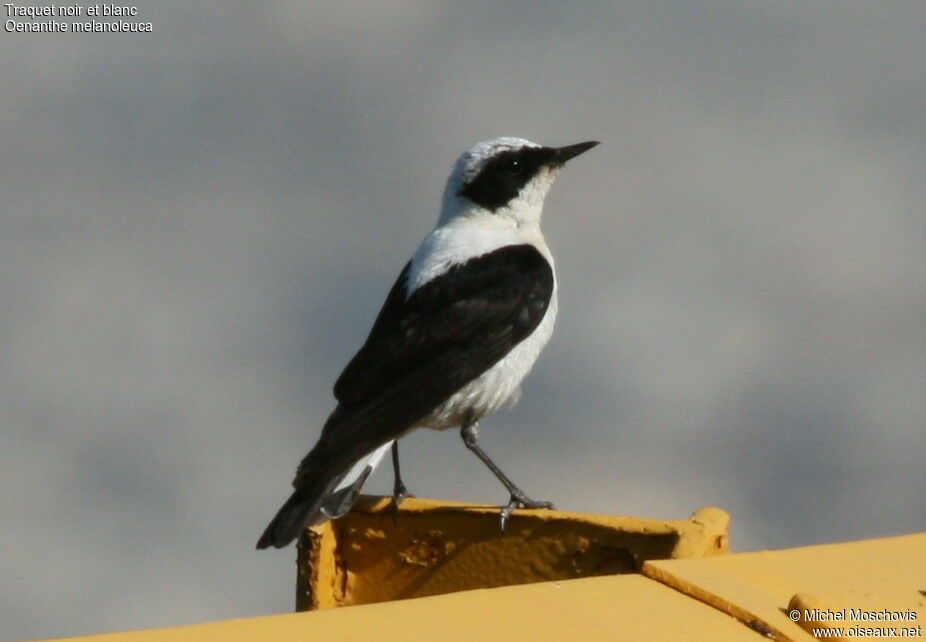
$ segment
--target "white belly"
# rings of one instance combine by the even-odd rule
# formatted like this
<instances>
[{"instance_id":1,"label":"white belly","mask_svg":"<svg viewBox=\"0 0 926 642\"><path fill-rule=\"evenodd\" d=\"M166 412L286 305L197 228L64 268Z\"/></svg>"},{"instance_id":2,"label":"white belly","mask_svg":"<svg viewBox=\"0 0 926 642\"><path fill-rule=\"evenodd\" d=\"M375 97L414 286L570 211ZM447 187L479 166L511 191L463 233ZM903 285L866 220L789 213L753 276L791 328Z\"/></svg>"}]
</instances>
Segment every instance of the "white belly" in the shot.
<instances>
[{"instance_id":1,"label":"white belly","mask_svg":"<svg viewBox=\"0 0 926 642\"><path fill-rule=\"evenodd\" d=\"M466 413L471 412L478 419L497 410L505 404L515 404L520 394L520 385L525 376L529 373L539 355L551 336L557 312L557 299L555 287L545 316L532 334L512 349L507 355L481 375L464 386L413 428L425 427L437 430L459 427Z\"/></svg>"}]
</instances>

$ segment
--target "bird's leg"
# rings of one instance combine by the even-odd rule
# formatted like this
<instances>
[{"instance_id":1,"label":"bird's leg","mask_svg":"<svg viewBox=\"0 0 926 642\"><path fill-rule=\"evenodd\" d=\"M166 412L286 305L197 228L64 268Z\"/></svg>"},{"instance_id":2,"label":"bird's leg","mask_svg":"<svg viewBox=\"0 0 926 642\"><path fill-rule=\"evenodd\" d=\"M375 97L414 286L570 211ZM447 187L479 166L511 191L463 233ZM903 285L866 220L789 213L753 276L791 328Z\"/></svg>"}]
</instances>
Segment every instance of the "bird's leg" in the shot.
<instances>
[{"instance_id":1,"label":"bird's leg","mask_svg":"<svg viewBox=\"0 0 926 642\"><path fill-rule=\"evenodd\" d=\"M501 508L500 519L501 531L505 530L507 521L514 509L519 508L545 508L549 509L553 508L552 502L532 500L519 487L515 485L481 448L477 443L478 431L478 421L473 417L472 413L468 413L461 427L461 436L466 447L477 455L480 459L506 488L510 494L510 499L507 505Z\"/></svg>"},{"instance_id":2,"label":"bird's leg","mask_svg":"<svg viewBox=\"0 0 926 642\"><path fill-rule=\"evenodd\" d=\"M392 509L394 518L397 519L399 504L407 497L411 496L408 491L401 478L399 462L398 445L398 439L392 443L392 460L394 471L394 483L392 499Z\"/></svg>"}]
</instances>

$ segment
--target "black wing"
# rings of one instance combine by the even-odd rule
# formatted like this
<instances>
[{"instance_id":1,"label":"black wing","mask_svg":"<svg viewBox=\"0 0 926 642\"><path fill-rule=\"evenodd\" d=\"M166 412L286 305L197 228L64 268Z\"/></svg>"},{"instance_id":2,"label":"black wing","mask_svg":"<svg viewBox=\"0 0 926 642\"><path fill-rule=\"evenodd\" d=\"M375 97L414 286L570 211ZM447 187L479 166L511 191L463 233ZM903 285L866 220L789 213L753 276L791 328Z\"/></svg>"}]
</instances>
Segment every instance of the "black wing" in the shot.
<instances>
[{"instance_id":1,"label":"black wing","mask_svg":"<svg viewBox=\"0 0 926 642\"><path fill-rule=\"evenodd\" d=\"M534 331L546 313L555 282L550 265L535 247L526 244L501 248L452 267L405 298L408 264L393 287L365 343L340 376L333 391L340 404L327 423L319 443L322 451L358 449L357 457L388 441L428 414L461 387L491 367Z\"/></svg>"},{"instance_id":2,"label":"black wing","mask_svg":"<svg viewBox=\"0 0 926 642\"><path fill-rule=\"evenodd\" d=\"M502 248L453 267L406 297L407 265L391 291L363 347L345 369L334 387L339 404L327 421L319 441L298 467L293 484L297 488L278 512L257 543L259 548L284 546L297 536L301 527L318 519L322 504L352 463L402 433L475 377L491 367L533 332L546 313L555 284L551 267L537 249L527 244Z\"/></svg>"}]
</instances>

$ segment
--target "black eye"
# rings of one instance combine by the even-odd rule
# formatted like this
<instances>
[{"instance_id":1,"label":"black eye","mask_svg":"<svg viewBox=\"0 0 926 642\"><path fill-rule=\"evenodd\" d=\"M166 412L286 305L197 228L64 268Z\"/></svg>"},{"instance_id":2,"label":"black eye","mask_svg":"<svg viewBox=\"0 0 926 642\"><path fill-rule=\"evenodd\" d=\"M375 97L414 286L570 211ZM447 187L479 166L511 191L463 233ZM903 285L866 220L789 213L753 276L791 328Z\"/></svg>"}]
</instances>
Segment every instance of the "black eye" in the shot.
<instances>
[{"instance_id":1,"label":"black eye","mask_svg":"<svg viewBox=\"0 0 926 642\"><path fill-rule=\"evenodd\" d=\"M515 176L515 177L523 175L527 169L526 163L521 159L514 157L509 157L502 160L498 168L499 172L511 176Z\"/></svg>"},{"instance_id":2,"label":"black eye","mask_svg":"<svg viewBox=\"0 0 926 642\"><path fill-rule=\"evenodd\" d=\"M489 160L481 170L465 184L461 186L459 194L473 202L491 211L495 211L509 202L518 195L547 160L543 153L543 148L528 148L516 150L505 150Z\"/></svg>"}]
</instances>

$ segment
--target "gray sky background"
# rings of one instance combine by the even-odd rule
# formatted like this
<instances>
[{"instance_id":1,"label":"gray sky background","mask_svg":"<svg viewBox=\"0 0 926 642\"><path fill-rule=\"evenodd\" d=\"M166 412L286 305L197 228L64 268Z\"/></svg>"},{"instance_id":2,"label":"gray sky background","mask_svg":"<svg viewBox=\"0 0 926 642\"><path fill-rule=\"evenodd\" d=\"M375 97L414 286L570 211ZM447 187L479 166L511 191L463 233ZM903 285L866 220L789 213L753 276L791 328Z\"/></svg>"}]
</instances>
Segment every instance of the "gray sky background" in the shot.
<instances>
[{"instance_id":1,"label":"gray sky background","mask_svg":"<svg viewBox=\"0 0 926 642\"><path fill-rule=\"evenodd\" d=\"M354 0L336 2L148 2L138 10L154 34L0 34L0 639L43 637L158 626L288 611L293 604L294 550L256 553L254 541L288 492L290 478L332 407L331 384L361 342L398 270L434 222L444 179L457 155L477 141L508 134L556 145L598 138L603 144L564 170L546 203L545 228L560 274L561 313L552 342L526 385L520 405L483 423L484 445L528 492L568 510L676 518L709 504L732 512L732 548L748 551L890 535L926 529L926 216L926 10L922 2L462 2ZM504 501L504 491L452 434L414 434L404 442L406 482L417 495L486 502ZM384 493L391 484L389 473L378 473L367 490Z\"/></svg>"}]
</instances>

